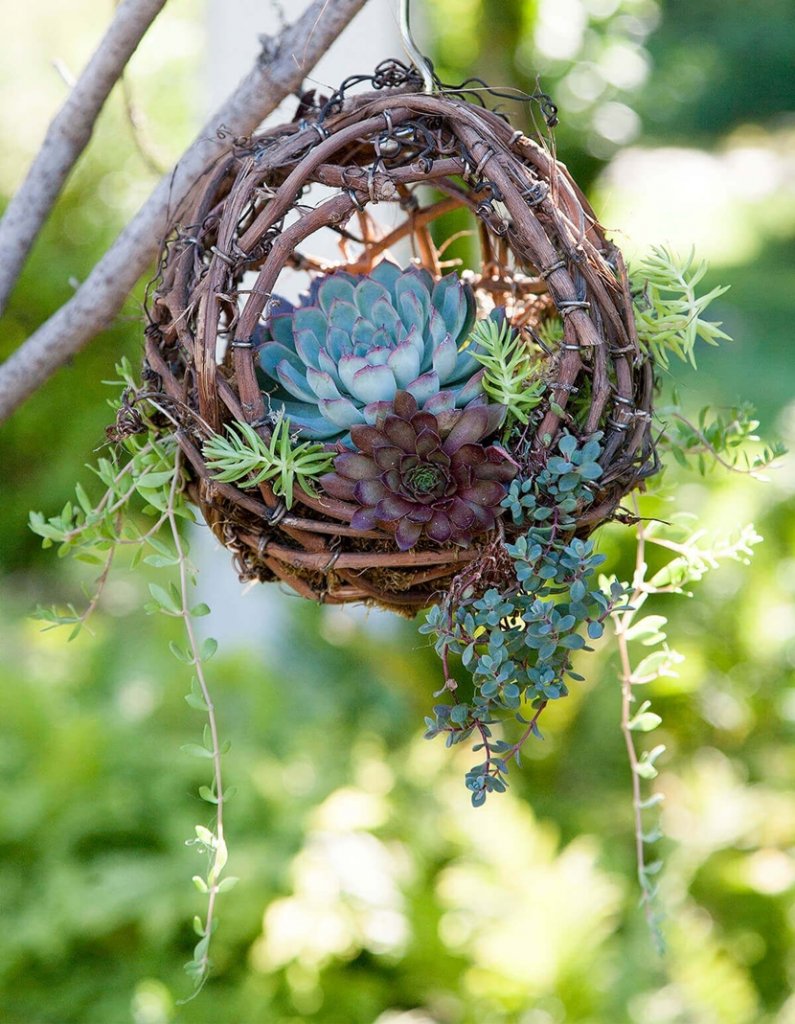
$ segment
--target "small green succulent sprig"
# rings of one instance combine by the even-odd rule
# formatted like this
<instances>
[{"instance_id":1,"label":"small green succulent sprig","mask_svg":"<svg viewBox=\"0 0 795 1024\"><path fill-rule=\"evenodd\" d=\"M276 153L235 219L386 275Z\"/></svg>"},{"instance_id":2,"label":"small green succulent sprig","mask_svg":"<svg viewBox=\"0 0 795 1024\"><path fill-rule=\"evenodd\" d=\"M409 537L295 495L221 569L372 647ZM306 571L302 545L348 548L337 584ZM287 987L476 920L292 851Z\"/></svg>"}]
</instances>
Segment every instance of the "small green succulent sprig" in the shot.
<instances>
[{"instance_id":1,"label":"small green succulent sprig","mask_svg":"<svg viewBox=\"0 0 795 1024\"><path fill-rule=\"evenodd\" d=\"M552 316L542 321L535 329L535 334L543 346L550 350L556 350L564 339L564 332L562 320L559 316Z\"/></svg>"},{"instance_id":2,"label":"small green succulent sprig","mask_svg":"<svg viewBox=\"0 0 795 1024\"><path fill-rule=\"evenodd\" d=\"M591 542L574 537L575 512L594 501L590 485L602 475L599 463L601 433L581 444L567 432L558 439L557 450L534 479L514 480L503 504L526 531L505 547L512 569L506 585L479 594L475 575L453 591L455 596L430 611L421 632L433 636L435 649L443 663L445 682L440 693L450 692L452 701L434 706L434 717L426 717L427 739L444 733L448 746L476 737L475 751L483 751L484 759L470 769L465 779L474 807L484 803L489 792L504 792L511 759L519 762L522 745L532 735L539 737L538 719L548 703L568 694L567 679L582 680L570 661L575 650L589 650L582 631L591 639L600 638L605 621L621 601L625 589L617 584L605 594L596 584L596 574L604 559ZM471 698L463 699L449 668L450 654L458 655L471 678ZM516 742L493 738L491 726L514 718L525 728Z\"/></svg>"},{"instance_id":3,"label":"small green succulent sprig","mask_svg":"<svg viewBox=\"0 0 795 1024\"><path fill-rule=\"evenodd\" d=\"M486 368L482 384L483 389L490 398L507 408L509 419L524 425L528 423L531 412L539 405L544 389L544 384L540 374L540 361L534 358L521 334L512 328L506 319L500 321L490 318L476 322L471 333L469 343L472 347L474 358Z\"/></svg>"},{"instance_id":4,"label":"small green succulent sprig","mask_svg":"<svg viewBox=\"0 0 795 1024\"><path fill-rule=\"evenodd\" d=\"M275 494L283 499L288 510L292 507L294 484L310 494L314 494L313 480L331 469L335 453L327 451L321 444L295 441L291 436L289 423L281 409L275 419L270 440L266 441L248 424L237 422L227 427L228 438L216 434L203 443L203 450L208 468L218 482L236 482L246 479L248 485L253 486L269 480Z\"/></svg>"},{"instance_id":5,"label":"small green succulent sprig","mask_svg":"<svg viewBox=\"0 0 795 1024\"><path fill-rule=\"evenodd\" d=\"M666 245L654 247L630 268L630 288L633 298L633 311L639 343L654 359L660 367L668 369L672 355L696 367L695 347L698 340L714 346L723 340L730 341L730 336L721 329L722 324L704 319L704 313L709 305L728 290L728 286L719 286L702 295L698 295L698 286L709 269L705 260L696 260L694 252L683 258ZM556 349L563 339L563 326L560 317L556 316L544 321L535 331L543 344L550 349Z\"/></svg>"},{"instance_id":6,"label":"small green succulent sprig","mask_svg":"<svg viewBox=\"0 0 795 1024\"><path fill-rule=\"evenodd\" d=\"M705 260L696 260L694 250L685 259L666 246L656 246L632 268L630 278L633 294L633 308L639 342L649 351L660 366L667 368L672 355L696 367L695 346L698 339L714 346L722 340L732 340L723 330L720 323L706 320L703 315L709 304L728 290L728 286L717 286L704 295L697 295L697 287L709 269Z\"/></svg>"}]
</instances>

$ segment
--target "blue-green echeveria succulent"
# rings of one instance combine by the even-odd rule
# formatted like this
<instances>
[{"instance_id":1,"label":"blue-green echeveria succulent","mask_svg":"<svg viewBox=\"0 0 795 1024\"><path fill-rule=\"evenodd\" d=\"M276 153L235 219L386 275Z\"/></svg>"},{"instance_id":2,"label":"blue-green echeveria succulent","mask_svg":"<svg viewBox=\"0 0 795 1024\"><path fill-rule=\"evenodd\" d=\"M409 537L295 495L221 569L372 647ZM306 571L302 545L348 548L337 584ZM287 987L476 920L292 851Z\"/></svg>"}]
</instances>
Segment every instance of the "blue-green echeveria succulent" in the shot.
<instances>
[{"instance_id":1,"label":"blue-green echeveria succulent","mask_svg":"<svg viewBox=\"0 0 795 1024\"><path fill-rule=\"evenodd\" d=\"M426 270L415 268L404 270L384 260L369 275L355 276L341 271L316 279L297 307L279 299L274 301L271 316L256 340L264 390L269 393L274 410L283 406L293 428L306 438L333 440L343 437L356 424L374 424L378 416L389 410L398 390L410 393L420 408L435 414L463 407L482 393L483 366L474 358L472 345L461 350L476 317L473 290L453 273L436 282Z\"/></svg>"}]
</instances>

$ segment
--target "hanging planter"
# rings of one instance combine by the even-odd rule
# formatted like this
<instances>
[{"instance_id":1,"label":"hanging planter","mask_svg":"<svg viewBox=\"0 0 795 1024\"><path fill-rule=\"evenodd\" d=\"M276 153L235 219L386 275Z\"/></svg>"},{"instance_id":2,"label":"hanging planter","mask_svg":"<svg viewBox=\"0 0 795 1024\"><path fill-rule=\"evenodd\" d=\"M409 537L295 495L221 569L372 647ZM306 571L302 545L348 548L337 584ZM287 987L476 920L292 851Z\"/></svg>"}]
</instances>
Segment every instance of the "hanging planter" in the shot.
<instances>
[{"instance_id":1,"label":"hanging planter","mask_svg":"<svg viewBox=\"0 0 795 1024\"><path fill-rule=\"evenodd\" d=\"M478 760L465 779L474 806L507 787L507 775L549 703L567 695L569 680L580 680L573 658L612 621L622 654L622 724L632 770L639 876L649 917L656 887L642 848L656 833L644 831L640 780L654 779L661 743L638 756L632 733L652 731L660 720L645 701L634 711L633 687L670 670L674 653L663 647L632 668L626 645L631 636L646 646L664 642L657 615L630 625L649 594L679 591L722 557L744 558L758 538L752 530L714 554L662 540L671 561L647 580L643 548L653 533L620 503L659 468L651 424L656 366L667 367L671 355L694 362L694 343L727 337L703 312L722 289L698 295L705 267L658 247L637 266L631 283L622 258L547 139L532 139L476 100L488 93L441 86L418 56L421 71L392 60L347 81L326 101L305 97L295 120L242 140L206 169L172 224L150 292L142 384L120 363L124 391L109 438L117 445L95 470L107 490L95 506L81 487L59 516L31 515L32 528L51 544L101 564L100 591L117 546L131 543L152 567L178 567L179 586L150 583L148 610L183 619L188 646L170 648L193 671L189 704L208 718L201 744L187 744L186 752L213 762L213 781L199 793L214 809L214 827L197 826L195 843L210 859L206 876L193 879L209 901L189 970L200 986L208 974L215 897L227 887L221 740L203 665L215 654L216 641L199 635L192 622L210 609L191 600L189 550L177 523L189 500L232 556L240 579L282 583L304 598L330 604L369 602L408 616L427 608L421 632L430 636L444 673L424 734L452 745L471 739ZM680 460L710 456L731 468L755 425L747 413L696 427L674 409L674 427L658 434ZM626 584L596 574L604 560L589 536L602 524L615 519L637 521L639 552L634 579ZM466 267L445 257L459 234L476 235L479 255ZM84 613L41 610L43 619L79 630L97 603L97 594ZM121 515L137 493L156 522L147 530ZM471 229L444 237L441 219L457 210ZM537 103L551 129L556 109L543 94L522 99ZM781 453L774 445L746 467L751 472ZM506 738L494 738L496 723L506 723Z\"/></svg>"},{"instance_id":2,"label":"hanging planter","mask_svg":"<svg viewBox=\"0 0 795 1024\"><path fill-rule=\"evenodd\" d=\"M573 534L582 538L614 515L621 499L656 468L650 425L653 378L650 357L638 344L625 265L565 167L543 146L512 127L505 118L460 96L416 92L417 72L391 60L377 69L371 91L351 96L345 87L298 119L237 142L232 152L205 171L163 250L146 339L147 381L180 424L178 441L192 470L188 493L219 540L233 553L241 580L282 581L303 597L327 603L371 602L408 614L440 601L462 570L520 533L507 508L509 491L568 459ZM446 268L433 222L461 207L471 212L480 244L479 262L460 271ZM323 234L337 239L337 261L313 255L313 242ZM595 438L582 480L570 457ZM388 205L396 225L386 230L372 215ZM280 296L298 281L303 294L294 305Z\"/></svg>"}]
</instances>

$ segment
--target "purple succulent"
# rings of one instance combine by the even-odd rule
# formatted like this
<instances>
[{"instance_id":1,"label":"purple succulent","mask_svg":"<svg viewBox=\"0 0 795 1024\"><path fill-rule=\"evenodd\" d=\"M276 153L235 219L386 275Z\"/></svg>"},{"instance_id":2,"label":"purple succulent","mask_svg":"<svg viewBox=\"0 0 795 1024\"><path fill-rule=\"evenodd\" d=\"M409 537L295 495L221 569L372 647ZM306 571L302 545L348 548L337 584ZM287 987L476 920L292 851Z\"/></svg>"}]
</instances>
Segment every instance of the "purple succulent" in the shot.
<instances>
[{"instance_id":1,"label":"purple succulent","mask_svg":"<svg viewBox=\"0 0 795 1024\"><path fill-rule=\"evenodd\" d=\"M494 527L508 483L516 475L518 467L500 446L479 443L498 429L506 412L502 405L488 405L478 398L462 410L441 411L438 416L421 409L412 395L402 390L395 395L393 411L380 417L375 425L356 425L351 428L351 438L358 451L341 453L334 460L334 472L322 476L319 482L328 495L360 504L352 519L352 526L365 531L381 525L394 528L397 546L404 551L414 547L423 535L440 544L451 542L467 545L472 537Z\"/></svg>"}]
</instances>

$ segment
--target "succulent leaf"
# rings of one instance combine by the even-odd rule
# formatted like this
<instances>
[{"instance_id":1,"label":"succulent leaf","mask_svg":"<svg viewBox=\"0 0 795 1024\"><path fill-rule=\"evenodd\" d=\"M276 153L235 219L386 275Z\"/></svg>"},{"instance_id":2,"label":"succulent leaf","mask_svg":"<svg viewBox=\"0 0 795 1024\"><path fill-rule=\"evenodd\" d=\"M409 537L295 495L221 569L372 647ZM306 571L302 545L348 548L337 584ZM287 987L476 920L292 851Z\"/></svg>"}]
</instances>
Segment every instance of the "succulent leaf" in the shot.
<instances>
[{"instance_id":1,"label":"succulent leaf","mask_svg":"<svg viewBox=\"0 0 795 1024\"><path fill-rule=\"evenodd\" d=\"M479 396L483 395L483 381L486 371L481 369L471 377L462 387L457 390L457 400L456 404L460 406L468 404Z\"/></svg>"},{"instance_id":2,"label":"succulent leaf","mask_svg":"<svg viewBox=\"0 0 795 1024\"><path fill-rule=\"evenodd\" d=\"M318 300L323 311L330 316L334 304L339 301L352 303L354 298L354 285L348 277L342 274L328 276L318 289Z\"/></svg>"},{"instance_id":3,"label":"succulent leaf","mask_svg":"<svg viewBox=\"0 0 795 1024\"><path fill-rule=\"evenodd\" d=\"M341 380L338 367L338 363L332 358L325 349L321 349L318 355L318 359L319 367L323 372L328 373L339 387L341 384Z\"/></svg>"},{"instance_id":4,"label":"succulent leaf","mask_svg":"<svg viewBox=\"0 0 795 1024\"><path fill-rule=\"evenodd\" d=\"M404 388L418 376L420 367L420 355L415 344L407 338L391 351L387 360L387 364L391 369L395 377L398 387Z\"/></svg>"},{"instance_id":5,"label":"succulent leaf","mask_svg":"<svg viewBox=\"0 0 795 1024\"><path fill-rule=\"evenodd\" d=\"M318 404L321 413L330 424L334 424L339 428L334 434L339 434L349 429L353 425L364 421L364 416L362 411L356 407L350 399L343 397L336 399L319 399Z\"/></svg>"},{"instance_id":6,"label":"succulent leaf","mask_svg":"<svg viewBox=\"0 0 795 1024\"><path fill-rule=\"evenodd\" d=\"M355 373L367 365L366 358L350 354L342 356L338 363L338 372L343 385L349 394L353 386L353 380Z\"/></svg>"},{"instance_id":7,"label":"succulent leaf","mask_svg":"<svg viewBox=\"0 0 795 1024\"><path fill-rule=\"evenodd\" d=\"M370 313L378 300L382 299L391 304L391 296L389 290L371 278L365 277L356 287L354 293L354 301L361 314L370 320Z\"/></svg>"},{"instance_id":8,"label":"succulent leaf","mask_svg":"<svg viewBox=\"0 0 795 1024\"><path fill-rule=\"evenodd\" d=\"M375 424L379 417L387 414L391 409L391 402L385 401L380 401L376 402L372 402L366 405L363 410L365 422L368 424Z\"/></svg>"},{"instance_id":9,"label":"succulent leaf","mask_svg":"<svg viewBox=\"0 0 795 1024\"><path fill-rule=\"evenodd\" d=\"M276 367L283 360L292 365L295 370L300 373L303 365L302 361L296 352L277 342L273 342L261 349L260 360L262 368L272 377L276 378Z\"/></svg>"},{"instance_id":10,"label":"succulent leaf","mask_svg":"<svg viewBox=\"0 0 795 1024\"><path fill-rule=\"evenodd\" d=\"M349 336L359 315L357 308L352 302L337 300L331 304L328 319L330 324L339 329Z\"/></svg>"},{"instance_id":11,"label":"succulent leaf","mask_svg":"<svg viewBox=\"0 0 795 1024\"><path fill-rule=\"evenodd\" d=\"M384 260L371 271L369 276L378 283L382 285L393 294L395 284L402 272L395 264L388 260Z\"/></svg>"},{"instance_id":12,"label":"succulent leaf","mask_svg":"<svg viewBox=\"0 0 795 1024\"><path fill-rule=\"evenodd\" d=\"M294 332L305 330L313 331L320 343L324 338L328 324L328 318L321 308L317 306L307 306L296 310L292 318L292 328Z\"/></svg>"},{"instance_id":13,"label":"succulent leaf","mask_svg":"<svg viewBox=\"0 0 795 1024\"><path fill-rule=\"evenodd\" d=\"M321 349L321 344L313 331L305 329L295 331L295 351L300 357L304 364L317 370L319 367L319 356Z\"/></svg>"},{"instance_id":14,"label":"succulent leaf","mask_svg":"<svg viewBox=\"0 0 795 1024\"><path fill-rule=\"evenodd\" d=\"M411 383L405 389L422 405L439 392L440 384L439 377L436 371L432 370L418 377Z\"/></svg>"},{"instance_id":15,"label":"succulent leaf","mask_svg":"<svg viewBox=\"0 0 795 1024\"><path fill-rule=\"evenodd\" d=\"M306 375L302 377L300 373L287 358L282 358L276 366L276 376L286 391L300 400L312 403L314 396L307 384Z\"/></svg>"},{"instance_id":16,"label":"succulent leaf","mask_svg":"<svg viewBox=\"0 0 795 1024\"><path fill-rule=\"evenodd\" d=\"M326 333L325 346L321 348L321 352L325 352L329 357L331 361L336 363L345 356L353 353L351 334L340 328L334 325L330 325Z\"/></svg>"},{"instance_id":17,"label":"succulent leaf","mask_svg":"<svg viewBox=\"0 0 795 1024\"><path fill-rule=\"evenodd\" d=\"M307 368L306 375L307 382L317 398L330 399L338 398L342 397L331 375L325 372L317 370L310 366Z\"/></svg>"},{"instance_id":18,"label":"succulent leaf","mask_svg":"<svg viewBox=\"0 0 795 1024\"><path fill-rule=\"evenodd\" d=\"M401 276L395 283L395 296L398 308L404 316L412 320L419 317L423 326L427 321L430 315L431 297L420 275L415 271L410 270Z\"/></svg>"},{"instance_id":19,"label":"succulent leaf","mask_svg":"<svg viewBox=\"0 0 795 1024\"><path fill-rule=\"evenodd\" d=\"M394 375L388 366L375 364L377 365L366 365L353 374L350 390L354 398L359 400L363 404L378 401L390 401L397 391L397 387Z\"/></svg>"},{"instance_id":20,"label":"succulent leaf","mask_svg":"<svg viewBox=\"0 0 795 1024\"><path fill-rule=\"evenodd\" d=\"M366 350L370 348L372 344L373 335L375 332L375 328L372 322L360 314L354 324L351 334L351 339L352 351L361 346Z\"/></svg>"},{"instance_id":21,"label":"succulent leaf","mask_svg":"<svg viewBox=\"0 0 795 1024\"><path fill-rule=\"evenodd\" d=\"M272 315L270 323L271 329L271 333L275 341L289 349L292 347L293 333L294 327L292 314L286 315Z\"/></svg>"},{"instance_id":22,"label":"succulent leaf","mask_svg":"<svg viewBox=\"0 0 795 1024\"><path fill-rule=\"evenodd\" d=\"M441 384L447 383L455 371L458 357L458 350L451 336L448 333L438 346L433 350L432 357L433 369L438 375Z\"/></svg>"}]
</instances>

